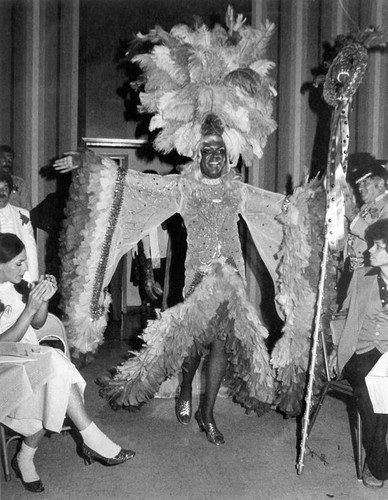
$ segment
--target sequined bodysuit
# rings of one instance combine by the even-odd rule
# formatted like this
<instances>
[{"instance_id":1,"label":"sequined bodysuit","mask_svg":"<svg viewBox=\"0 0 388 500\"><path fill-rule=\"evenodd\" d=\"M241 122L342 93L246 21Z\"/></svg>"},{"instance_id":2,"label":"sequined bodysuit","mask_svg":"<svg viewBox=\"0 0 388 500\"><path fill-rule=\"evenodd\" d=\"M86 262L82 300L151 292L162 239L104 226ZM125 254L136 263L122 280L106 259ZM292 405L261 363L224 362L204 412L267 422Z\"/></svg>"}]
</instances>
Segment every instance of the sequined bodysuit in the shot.
<instances>
[{"instance_id":1,"label":"sequined bodysuit","mask_svg":"<svg viewBox=\"0 0 388 500\"><path fill-rule=\"evenodd\" d=\"M238 217L241 202L235 193L231 193L222 182L211 184L202 183L196 190L188 194L183 191L183 209L181 214L186 225L187 233L186 282L184 292L185 296L191 293L201 279L209 270L209 266L216 261L222 264L228 263L234 266L241 276L244 276L244 265L237 227Z\"/></svg>"}]
</instances>

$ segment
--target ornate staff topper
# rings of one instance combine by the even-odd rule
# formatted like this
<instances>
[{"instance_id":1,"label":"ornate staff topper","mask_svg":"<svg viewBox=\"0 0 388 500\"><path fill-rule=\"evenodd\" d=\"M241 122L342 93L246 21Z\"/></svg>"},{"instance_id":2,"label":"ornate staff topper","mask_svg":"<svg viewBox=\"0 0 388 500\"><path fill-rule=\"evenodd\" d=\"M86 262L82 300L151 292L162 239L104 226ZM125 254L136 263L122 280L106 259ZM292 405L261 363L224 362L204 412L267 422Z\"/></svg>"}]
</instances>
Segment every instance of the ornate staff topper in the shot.
<instances>
[{"instance_id":1,"label":"ornate staff topper","mask_svg":"<svg viewBox=\"0 0 388 500\"><path fill-rule=\"evenodd\" d=\"M328 159L326 174L326 186L327 198L326 221L330 250L337 250L338 241L344 236L345 223L344 212L344 193L347 189L346 177L349 141L349 106L354 95L366 72L368 55L366 48L358 43L353 43L344 47L336 57L330 67L324 84L323 95L326 102L334 107L334 111L332 115L331 130Z\"/></svg>"}]
</instances>

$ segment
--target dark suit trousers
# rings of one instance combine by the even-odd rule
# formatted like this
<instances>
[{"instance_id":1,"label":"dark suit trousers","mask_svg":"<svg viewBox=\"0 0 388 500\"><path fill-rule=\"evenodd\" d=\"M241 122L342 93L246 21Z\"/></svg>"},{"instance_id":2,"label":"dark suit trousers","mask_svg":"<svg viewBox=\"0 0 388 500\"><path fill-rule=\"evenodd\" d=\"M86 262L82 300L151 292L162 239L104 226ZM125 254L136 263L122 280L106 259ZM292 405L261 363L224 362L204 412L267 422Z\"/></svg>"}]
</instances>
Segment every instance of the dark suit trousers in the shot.
<instances>
[{"instance_id":1,"label":"dark suit trousers","mask_svg":"<svg viewBox=\"0 0 388 500\"><path fill-rule=\"evenodd\" d=\"M365 377L377 361L382 355L376 348L363 354L354 354L345 366L344 371L344 375L352 387L355 395L362 422L363 445L366 453L366 462L372 474L380 480L384 480L388 479L388 455L386 441L386 436L388 428L388 414L378 414L374 413L372 404L370 399L365 381Z\"/></svg>"}]
</instances>

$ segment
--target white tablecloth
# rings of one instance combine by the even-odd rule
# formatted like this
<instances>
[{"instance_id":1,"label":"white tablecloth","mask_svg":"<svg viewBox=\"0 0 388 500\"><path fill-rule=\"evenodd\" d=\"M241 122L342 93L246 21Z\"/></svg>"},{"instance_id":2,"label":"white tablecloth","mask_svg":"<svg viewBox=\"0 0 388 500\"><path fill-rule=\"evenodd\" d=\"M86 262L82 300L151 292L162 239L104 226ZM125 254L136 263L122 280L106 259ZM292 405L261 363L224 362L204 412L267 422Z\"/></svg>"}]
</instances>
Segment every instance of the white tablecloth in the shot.
<instances>
[{"instance_id":1,"label":"white tablecloth","mask_svg":"<svg viewBox=\"0 0 388 500\"><path fill-rule=\"evenodd\" d=\"M48 347L26 344L16 344L16 348L20 350L21 356L7 356L7 344L11 349L16 343L0 343L0 421L23 435L31 435L43 427L48 430L60 433L67 408L71 384L77 384L82 395L86 384L86 383L75 367L61 351Z\"/></svg>"}]
</instances>

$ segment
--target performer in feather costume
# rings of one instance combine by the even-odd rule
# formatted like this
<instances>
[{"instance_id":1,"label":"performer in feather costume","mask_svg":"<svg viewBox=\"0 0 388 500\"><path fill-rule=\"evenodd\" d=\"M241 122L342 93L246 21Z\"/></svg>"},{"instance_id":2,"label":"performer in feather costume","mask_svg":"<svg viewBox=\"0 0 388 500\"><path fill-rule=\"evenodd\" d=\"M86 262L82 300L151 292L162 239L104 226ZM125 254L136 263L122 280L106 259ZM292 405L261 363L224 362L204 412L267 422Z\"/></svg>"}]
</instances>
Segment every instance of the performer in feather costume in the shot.
<instances>
[{"instance_id":1,"label":"performer in feather costume","mask_svg":"<svg viewBox=\"0 0 388 500\"><path fill-rule=\"evenodd\" d=\"M260 157L268 134L277 127L271 116L274 91L266 72L274 65L260 58L274 26L269 23L259 29L247 28L241 15L236 18L229 7L227 14L228 31L218 26L211 30L203 26L192 29L179 24L168 33L158 28L143 38L156 43L152 51L136 58L144 71L145 85L141 98L143 110L155 114L150 128L161 128L154 144L157 150L167 153L173 148L194 160L177 176L146 175L129 170L122 176L124 188L119 190L111 180L113 199L120 190L120 203L109 203L118 209L113 217L106 212L89 218L89 223L101 228L100 234L82 241L83 263L88 258L88 266L93 267L90 257L100 248L101 254L95 280L84 280L83 289L88 291L91 302L89 317L80 307L77 311L78 347L85 349L85 341L98 345L102 317L106 308L106 296L101 291L109 279L119 258L134 245L151 227L155 227L176 212L181 213L187 229L187 249L184 302L163 312L160 319L150 322L143 335L146 346L118 367L113 378L101 378L101 394L109 399L114 407L137 406L151 399L166 378L182 373L182 383L176 405L177 419L187 425L192 415L191 384L202 355L209 352L205 393L195 417L210 442L218 446L225 441L214 420L213 410L220 384L226 373L226 384L232 397L247 408L259 412L274 401L274 377L265 343L268 333L245 292L244 266L237 226L239 214L245 219L259 251L271 274L275 277L276 257L282 237L282 226L274 217L281 212L284 196L242 183L236 176L233 168L240 156L250 165L254 157ZM57 161L54 166L60 171L68 171L82 164L91 172L100 171L99 175L107 179L106 171L115 169L115 163L107 158L93 157L90 152L85 155L71 155ZM79 277L73 275L74 287L68 297L71 304L81 287ZM95 205L108 203L95 191L89 194ZM107 225L110 231L109 252L101 231ZM90 319L100 322L93 340ZM88 235L99 233L88 226ZM85 246L91 247L86 258ZM105 268L102 277L101 262ZM82 293L82 302L88 294Z\"/></svg>"}]
</instances>

